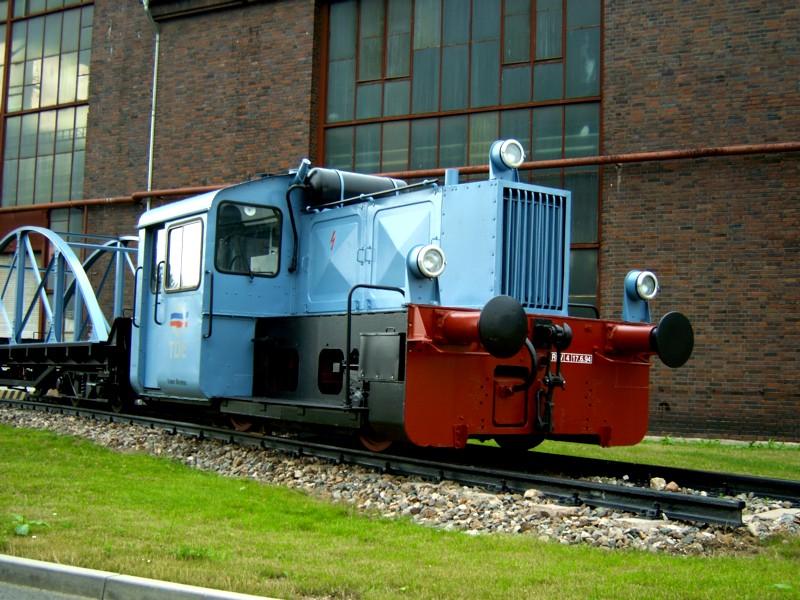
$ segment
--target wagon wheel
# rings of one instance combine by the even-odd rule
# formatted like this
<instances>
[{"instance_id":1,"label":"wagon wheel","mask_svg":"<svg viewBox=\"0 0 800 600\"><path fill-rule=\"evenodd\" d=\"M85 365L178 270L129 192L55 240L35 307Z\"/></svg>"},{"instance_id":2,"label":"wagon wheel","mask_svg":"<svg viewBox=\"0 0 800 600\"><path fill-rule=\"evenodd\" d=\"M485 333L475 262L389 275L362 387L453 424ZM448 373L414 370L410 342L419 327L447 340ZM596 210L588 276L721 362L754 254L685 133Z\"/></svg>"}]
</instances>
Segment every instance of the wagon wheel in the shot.
<instances>
[{"instance_id":1,"label":"wagon wheel","mask_svg":"<svg viewBox=\"0 0 800 600\"><path fill-rule=\"evenodd\" d=\"M77 385L73 374L67 371L62 374L57 387L59 394L62 398L62 402L66 399L70 405L76 408L81 404L81 399L79 391L79 386Z\"/></svg>"},{"instance_id":2,"label":"wagon wheel","mask_svg":"<svg viewBox=\"0 0 800 600\"><path fill-rule=\"evenodd\" d=\"M393 441L377 433L370 429L363 429L358 435L359 440L363 447L373 452L383 452L390 448L393 442Z\"/></svg>"},{"instance_id":3,"label":"wagon wheel","mask_svg":"<svg viewBox=\"0 0 800 600\"><path fill-rule=\"evenodd\" d=\"M540 435L514 435L512 436L495 437L495 441L502 449L511 451L520 452L527 451L539 445L544 441L544 437Z\"/></svg>"}]
</instances>

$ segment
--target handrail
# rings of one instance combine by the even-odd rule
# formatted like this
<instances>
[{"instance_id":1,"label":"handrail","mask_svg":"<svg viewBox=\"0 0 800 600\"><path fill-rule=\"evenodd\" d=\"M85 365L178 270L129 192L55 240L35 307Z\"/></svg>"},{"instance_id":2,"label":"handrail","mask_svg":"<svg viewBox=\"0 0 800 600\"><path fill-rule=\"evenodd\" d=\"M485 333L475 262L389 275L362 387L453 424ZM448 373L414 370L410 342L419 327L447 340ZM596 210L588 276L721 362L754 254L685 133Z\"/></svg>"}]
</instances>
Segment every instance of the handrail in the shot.
<instances>
[{"instance_id":1,"label":"handrail","mask_svg":"<svg viewBox=\"0 0 800 600\"><path fill-rule=\"evenodd\" d=\"M153 319L156 325L163 325L164 321L159 321L157 317L157 312L159 304L159 290L162 278L162 270L160 269L161 265L166 265L165 261L159 261L156 266L156 276L154 298L154 303L153 301L154 308L153 315Z\"/></svg>"},{"instance_id":2,"label":"handrail","mask_svg":"<svg viewBox=\"0 0 800 600\"><path fill-rule=\"evenodd\" d=\"M138 278L140 273L143 273L143 266L138 266L134 272L133 293L132 321L133 327L137 328L141 327L136 323L137 293L138 295Z\"/></svg>"},{"instance_id":3,"label":"handrail","mask_svg":"<svg viewBox=\"0 0 800 600\"><path fill-rule=\"evenodd\" d=\"M352 405L352 399L350 393L350 366L352 315L352 297L354 292L358 289L371 289L397 292L405 297L405 289L393 286L386 286L371 284L355 284L348 293L347 308L346 346L345 365L345 407L349 409Z\"/></svg>"},{"instance_id":4,"label":"handrail","mask_svg":"<svg viewBox=\"0 0 800 600\"><path fill-rule=\"evenodd\" d=\"M214 275L212 271L206 270L205 272L208 276L209 301L208 316L208 333L203 335L203 339L208 339L211 337L213 330L213 311L214 289Z\"/></svg>"}]
</instances>

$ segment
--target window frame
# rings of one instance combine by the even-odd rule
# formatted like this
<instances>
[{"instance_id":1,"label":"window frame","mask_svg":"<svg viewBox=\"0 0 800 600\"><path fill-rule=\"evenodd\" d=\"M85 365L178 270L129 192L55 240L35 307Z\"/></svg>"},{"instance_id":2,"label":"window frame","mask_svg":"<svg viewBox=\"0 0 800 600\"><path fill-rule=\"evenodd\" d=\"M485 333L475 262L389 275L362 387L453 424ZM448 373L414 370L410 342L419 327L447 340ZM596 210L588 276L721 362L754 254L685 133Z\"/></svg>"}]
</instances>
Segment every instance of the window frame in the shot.
<instances>
[{"instance_id":1,"label":"window frame","mask_svg":"<svg viewBox=\"0 0 800 600\"><path fill-rule=\"evenodd\" d=\"M229 275L245 276L251 278L257 277L271 279L278 277L281 271L281 267L283 236L283 213L277 206L257 204L232 200L222 199L218 205L216 211L214 246L214 267L217 272ZM280 235L277 246L278 250L278 258L274 273L264 273L237 271L221 268L218 262L219 220L222 210L226 204L232 204L238 206L249 206L258 209L272 210L277 217L277 228Z\"/></svg>"},{"instance_id":2,"label":"window frame","mask_svg":"<svg viewBox=\"0 0 800 600\"><path fill-rule=\"evenodd\" d=\"M602 42L604 0L596 0L600 19L596 24L568 24L568 15L574 11L573 0L557 0L560 10L557 27L561 37L558 55L539 58L536 54L539 1L531 0L524 14L531 20L527 29L529 53L528 60L506 60L505 49L507 42L505 22L515 14L506 14L508 0L497 0L499 31L497 35L498 53L497 102L493 104L477 102L473 95L474 46L482 41L476 37L473 25L475 5L482 0L470 0L464 8L469 12L466 41L460 46L448 45L444 37L446 0L433 0L440 8L437 19L440 27L439 44L435 49L438 56L436 106L428 112L414 111L414 44L409 49L409 72L402 76L391 76L387 71L386 55L390 41L389 20L390 0L382 0L384 21L382 52L384 60L380 76L376 80L359 78L362 0L353 0L354 8L349 18L354 18L351 39L353 45L350 60L353 73L352 89L347 93L351 106L328 106L332 96L338 97L329 87L330 80L335 80L334 66L342 57L330 56L332 37L332 4L328 3L323 9L321 107L319 114L318 143L325 166L360 172L402 172L415 169L414 150L410 137L404 162L395 152L388 161L384 151L385 126L405 124L410 129L414 122L427 119L438 119L437 144L442 119L464 115L471 121L488 112L501 113L512 110L560 106L563 110L572 105L597 104L602 113L602 68L604 55ZM567 96L567 37L570 31L598 29L602 41L597 49L598 76L596 95ZM445 79L444 58L448 48L467 47L465 104L459 108L445 108ZM559 94L536 101L534 94L546 91L536 87L534 72L549 65L559 65ZM527 66L530 70L527 100L513 96L504 101L505 84L512 85L505 75ZM399 82L408 82L408 98L403 97L403 104L408 103L407 110L402 113L387 104L387 89ZM377 146L368 162L361 161L359 147L369 137L363 129L367 126L378 126ZM377 86L382 89L374 97L380 101L374 108L361 104L361 88ZM410 0L410 35L413 41L417 0ZM449 167L437 160L423 168ZM479 161L469 160L466 164L482 164L486 160L482 151ZM471 142L467 132L467 146Z\"/></svg>"},{"instance_id":3,"label":"window frame","mask_svg":"<svg viewBox=\"0 0 800 600\"><path fill-rule=\"evenodd\" d=\"M0 25L5 28L5 53L3 57L0 105L0 163L3 169L0 178L0 201L5 208L35 205L47 206L65 200L78 200L83 196L86 177L86 165L85 132L83 139L78 136L77 117L78 111L88 109L90 99L88 89L91 71L80 74L81 67L80 56L87 51L87 68L91 63L92 44L90 34L87 48L83 48L84 28L91 33L94 28L94 0L70 0L69 5L31 10L29 2L18 3L13 0L8 0L6 13L0 15ZM63 43L64 14L73 11L83 11L91 7L92 15L88 27L84 27L82 12L78 18L77 49L73 51L65 51L59 46L59 53L48 58L58 57L58 72L54 82L56 97L56 103L25 108L24 103L25 86L25 78L21 86L11 86L11 72L14 65L21 65L24 72L28 61L12 63L14 32L16 26L24 27L26 41L23 50L28 53L27 38L28 22L35 19L48 19L59 14L59 45ZM8 129L7 122L11 119L20 119L20 130L22 118L36 118L36 137L38 141L43 135L40 129L40 116L53 111L57 122L59 115L70 109L73 110L71 152L56 152L57 139L52 153L41 154L36 150L34 156L24 160L33 160L33 178L30 183L31 197L20 200L20 172L19 157L12 171L6 172L6 138ZM76 54L75 99L58 100L63 86L64 57L71 54ZM60 183L56 171L56 158L69 155L69 174ZM21 107L9 110L9 90L13 87L19 87ZM14 182L8 198L4 193L7 177ZM86 98L80 99L82 89L86 89ZM52 159L53 164L47 167L47 159ZM38 196L41 188L45 196ZM45 61L44 50L40 60ZM83 125L84 131L88 126L88 121ZM43 76L39 85L44 86ZM35 146L41 142L33 140ZM64 193L67 198L60 198ZM65 165L63 157L60 162Z\"/></svg>"},{"instance_id":4,"label":"window frame","mask_svg":"<svg viewBox=\"0 0 800 600\"><path fill-rule=\"evenodd\" d=\"M204 247L205 229L202 217L194 217L182 221L169 224L166 229L166 242L165 263L163 289L165 293L175 293L195 290L199 289L203 281ZM200 252L197 270L198 270L197 284L190 286L184 286L170 287L169 284L171 272L170 259L172 248L172 231L191 225L198 222L200 226ZM183 241L181 241L181 262L180 281L183 282Z\"/></svg>"},{"instance_id":5,"label":"window frame","mask_svg":"<svg viewBox=\"0 0 800 600\"><path fill-rule=\"evenodd\" d=\"M412 176L407 172L421 169L454 167L485 163L488 147L483 151L483 140L472 140L483 121L497 115L497 137L503 137L503 117L517 111L528 111L527 146L534 160L541 149L534 146L535 137L534 114L538 109L560 109L560 149L553 159L587 155L576 147L568 147L568 113L574 116L584 107L597 112L596 131L592 131L594 151L601 155L603 150L603 70L605 62L604 39L606 1L599 0L583 15L577 0L530 0L525 13L530 20L529 27L522 27L528 34L528 61L507 57L507 19L518 13L507 10L507 0L498 1L499 35L499 96L497 105L477 105L471 96L472 48L476 41L472 25L475 0L464 1L464 10L469 11L467 40L447 44L444 37L446 0L441 0L438 83L439 99L434 111L423 113L413 111L414 48L411 44L408 73L401 77L389 77L386 68L386 54L390 37L384 32L384 69L380 78L370 81L369 85L382 84L382 107L377 107L378 115L360 118L358 112L359 87L369 84L356 76L352 84L352 112L335 105L345 117L330 118L329 101L332 59L328 55L332 30L330 2L323 8L321 96L317 130L317 147L324 166L359 172L390 173L407 178ZM461 108L445 106L444 76L445 52L466 43L467 96ZM602 235L603 169L595 166L597 173L594 241L571 242L570 254L592 251L596 254L594 286L596 305L601 303L600 271ZM577 62L576 34L593 36L596 29L599 41L588 46L596 51L596 75L587 90L570 79ZM386 91L398 81L408 81L407 111L402 113L387 110ZM405 161L398 158L397 148L385 143L387 127L401 128L404 124L408 129ZM455 164L445 145L445 136L453 137L457 121L463 121L463 160ZM352 32L356 44L352 58L354 73L359 72L360 0L355 0L356 21ZM516 70L530 68L529 97L524 99L524 82L505 78L522 76ZM373 138L361 131L367 127L378 127L377 140L366 153L360 143ZM420 148L415 142L415 132L423 133L431 129L430 149ZM557 168L558 187L563 188L573 169ZM540 170L520 173L526 181L537 183ZM411 0L411 37L415 36L414 19L416 0ZM362 105L363 113L371 115L376 111ZM394 152L387 161L387 147ZM576 146L573 134L569 145ZM578 95L567 95L571 89Z\"/></svg>"}]
</instances>

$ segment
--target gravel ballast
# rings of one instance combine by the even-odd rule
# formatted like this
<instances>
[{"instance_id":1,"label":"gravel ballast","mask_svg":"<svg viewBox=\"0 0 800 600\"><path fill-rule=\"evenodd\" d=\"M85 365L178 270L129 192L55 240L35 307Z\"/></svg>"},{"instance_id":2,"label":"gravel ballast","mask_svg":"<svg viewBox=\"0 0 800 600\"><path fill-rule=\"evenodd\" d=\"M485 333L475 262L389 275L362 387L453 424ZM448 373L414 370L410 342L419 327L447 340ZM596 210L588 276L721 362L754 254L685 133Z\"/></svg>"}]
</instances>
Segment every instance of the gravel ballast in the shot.
<instances>
[{"instance_id":1,"label":"gravel ballast","mask_svg":"<svg viewBox=\"0 0 800 600\"><path fill-rule=\"evenodd\" d=\"M47 430L88 439L100 445L122 452L140 452L174 459L194 468L215 472L228 477L241 477L300 490L316 497L352 505L359 510L389 518L408 518L420 524L477 535L497 533L529 535L563 544L583 544L611 549L631 548L657 552L694 555L747 552L755 549L761 540L774 535L800 536L800 510L787 503L742 495L737 497L747 502L743 518L746 526L734 529L666 520L650 520L605 508L563 506L549 501L533 488L523 494L495 493L446 481L436 483L414 478L382 474L352 465L341 465L306 457L294 457L274 451L251 448L179 435L135 425L100 422L82 418L0 407L0 422L11 426ZM679 483L654 480L651 485L688 493L704 493L681 488ZM603 477L604 482L625 483Z\"/></svg>"}]
</instances>

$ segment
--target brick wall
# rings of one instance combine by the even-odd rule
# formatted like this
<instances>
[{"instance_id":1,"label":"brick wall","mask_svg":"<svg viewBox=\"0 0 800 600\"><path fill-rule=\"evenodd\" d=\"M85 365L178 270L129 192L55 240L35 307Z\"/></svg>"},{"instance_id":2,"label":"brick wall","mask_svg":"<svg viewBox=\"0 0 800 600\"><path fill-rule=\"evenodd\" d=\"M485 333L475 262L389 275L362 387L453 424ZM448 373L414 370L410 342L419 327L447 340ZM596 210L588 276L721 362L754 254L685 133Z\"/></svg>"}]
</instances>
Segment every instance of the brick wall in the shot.
<instances>
[{"instance_id":1,"label":"brick wall","mask_svg":"<svg viewBox=\"0 0 800 600\"><path fill-rule=\"evenodd\" d=\"M800 319L796 301L800 270L800 154L790 154L629 165L605 168L603 185L601 275L604 314L619 314L622 276L630 266L653 268L660 276L664 291L654 304L655 316L677 308L693 319L696 335L695 354L687 366L674 372L660 365L654 369L651 405L651 433L800 439ZM800 6L795 2L621 2L610 0L605 5L604 151L612 153L763 142L797 141L800 130Z\"/></svg>"},{"instance_id":2,"label":"brick wall","mask_svg":"<svg viewBox=\"0 0 800 600\"><path fill-rule=\"evenodd\" d=\"M146 176L152 67L153 31L143 9L135 3L104 1L95 2L90 83L90 103L87 136L87 154L84 193L89 198L129 195L133 191L146 188Z\"/></svg>"},{"instance_id":3,"label":"brick wall","mask_svg":"<svg viewBox=\"0 0 800 600\"><path fill-rule=\"evenodd\" d=\"M262 172L281 171L297 166L301 157L309 155L312 114L311 106L315 8L313 0L290 0L260 3L162 22L153 182L153 188L169 188L241 181ZM123 195L146 189L153 64L154 29L139 3L97 0L95 8L85 195L90 198ZM91 210L89 220L90 231L131 232L141 209L121 210L114 209Z\"/></svg>"}]
</instances>

